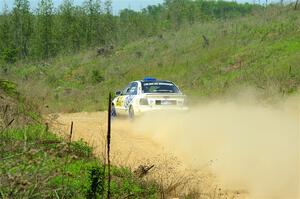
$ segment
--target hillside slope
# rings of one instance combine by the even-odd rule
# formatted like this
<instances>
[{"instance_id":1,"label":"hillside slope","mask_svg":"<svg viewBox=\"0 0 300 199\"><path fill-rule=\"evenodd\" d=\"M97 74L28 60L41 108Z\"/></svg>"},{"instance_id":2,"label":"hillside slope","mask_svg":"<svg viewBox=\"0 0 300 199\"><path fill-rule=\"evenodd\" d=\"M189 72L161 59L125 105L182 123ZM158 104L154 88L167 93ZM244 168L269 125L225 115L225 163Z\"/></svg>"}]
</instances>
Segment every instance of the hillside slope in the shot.
<instances>
[{"instance_id":1,"label":"hillside slope","mask_svg":"<svg viewBox=\"0 0 300 199\"><path fill-rule=\"evenodd\" d=\"M21 96L15 92L14 84L8 81L0 80L0 184L0 199L9 198L104 198L102 196L107 193L107 183L106 176L105 156L99 158L94 149L85 142L76 137L65 139L56 135L50 131L48 127L59 125L51 118L45 120L46 126L41 121L41 117L33 105L28 102ZM112 177L111 186L111 194L112 198L123 198L128 195L135 198L157 198L158 192L158 183L143 180L137 176L128 168L117 166L111 166L111 173ZM65 129L63 136L70 129ZM51 129L55 133L56 128Z\"/></svg>"},{"instance_id":2,"label":"hillside slope","mask_svg":"<svg viewBox=\"0 0 300 199\"><path fill-rule=\"evenodd\" d=\"M158 37L151 37L136 41L123 47L117 47L108 55L97 56L97 51L93 49L73 55L57 57L42 63L15 64L14 66L7 66L2 68L1 76L17 81L23 92L47 106L52 111L65 111L98 110L104 108L107 94L110 91L121 89L129 82L136 79L141 79L145 76L151 76L162 79L168 79L174 81L187 94L192 98L202 96L219 96L238 87L250 86L263 91L264 97L273 96L278 94L284 95L298 91L300 83L300 18L299 11L295 11L288 7L269 6L265 11L258 11L248 16L227 20L216 20L209 22L189 25L176 32L166 32Z\"/></svg>"}]
</instances>

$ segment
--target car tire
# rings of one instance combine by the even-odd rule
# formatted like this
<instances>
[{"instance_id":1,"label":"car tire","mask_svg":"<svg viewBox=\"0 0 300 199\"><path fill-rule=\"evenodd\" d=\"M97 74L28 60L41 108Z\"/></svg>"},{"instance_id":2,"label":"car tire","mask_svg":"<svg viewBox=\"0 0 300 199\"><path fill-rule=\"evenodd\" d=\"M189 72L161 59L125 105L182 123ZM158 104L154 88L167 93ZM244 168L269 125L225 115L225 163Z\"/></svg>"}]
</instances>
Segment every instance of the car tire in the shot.
<instances>
[{"instance_id":1,"label":"car tire","mask_svg":"<svg viewBox=\"0 0 300 199\"><path fill-rule=\"evenodd\" d=\"M112 105L111 108L111 116L112 118L116 118L117 117L117 113L114 105Z\"/></svg>"},{"instance_id":2,"label":"car tire","mask_svg":"<svg viewBox=\"0 0 300 199\"><path fill-rule=\"evenodd\" d=\"M130 106L128 112L128 116L130 120L133 120L135 116L134 114L134 110L132 106Z\"/></svg>"}]
</instances>

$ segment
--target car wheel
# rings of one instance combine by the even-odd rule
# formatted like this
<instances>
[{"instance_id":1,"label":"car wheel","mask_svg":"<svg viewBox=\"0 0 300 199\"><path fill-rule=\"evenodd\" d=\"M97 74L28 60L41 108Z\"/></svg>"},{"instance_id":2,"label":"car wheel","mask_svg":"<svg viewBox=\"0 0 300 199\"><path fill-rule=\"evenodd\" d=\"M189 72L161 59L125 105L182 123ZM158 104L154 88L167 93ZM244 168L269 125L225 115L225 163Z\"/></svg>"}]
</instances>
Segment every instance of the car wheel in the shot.
<instances>
[{"instance_id":1,"label":"car wheel","mask_svg":"<svg viewBox=\"0 0 300 199\"><path fill-rule=\"evenodd\" d=\"M117 117L117 113L114 105L112 105L111 110L111 117L113 118Z\"/></svg>"},{"instance_id":2,"label":"car wheel","mask_svg":"<svg viewBox=\"0 0 300 199\"><path fill-rule=\"evenodd\" d=\"M134 118L134 110L132 106L130 106L129 109L128 113L129 119L133 120Z\"/></svg>"}]
</instances>

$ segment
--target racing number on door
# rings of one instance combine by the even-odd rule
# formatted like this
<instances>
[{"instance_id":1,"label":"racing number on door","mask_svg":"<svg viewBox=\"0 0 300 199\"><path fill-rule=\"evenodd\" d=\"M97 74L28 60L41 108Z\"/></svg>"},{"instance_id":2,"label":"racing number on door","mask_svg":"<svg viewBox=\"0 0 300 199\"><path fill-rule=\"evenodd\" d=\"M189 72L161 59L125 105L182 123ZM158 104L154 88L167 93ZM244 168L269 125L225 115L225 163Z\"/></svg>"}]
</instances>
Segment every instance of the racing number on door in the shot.
<instances>
[{"instance_id":1,"label":"racing number on door","mask_svg":"<svg viewBox=\"0 0 300 199\"><path fill-rule=\"evenodd\" d=\"M120 96L117 98L116 105L118 107L122 107L124 100L124 96Z\"/></svg>"},{"instance_id":2,"label":"racing number on door","mask_svg":"<svg viewBox=\"0 0 300 199\"><path fill-rule=\"evenodd\" d=\"M130 83L122 93L123 93L123 95L118 97L116 103L116 107L127 108L133 99L134 97L137 93L137 86L138 86L136 82L132 83Z\"/></svg>"}]
</instances>

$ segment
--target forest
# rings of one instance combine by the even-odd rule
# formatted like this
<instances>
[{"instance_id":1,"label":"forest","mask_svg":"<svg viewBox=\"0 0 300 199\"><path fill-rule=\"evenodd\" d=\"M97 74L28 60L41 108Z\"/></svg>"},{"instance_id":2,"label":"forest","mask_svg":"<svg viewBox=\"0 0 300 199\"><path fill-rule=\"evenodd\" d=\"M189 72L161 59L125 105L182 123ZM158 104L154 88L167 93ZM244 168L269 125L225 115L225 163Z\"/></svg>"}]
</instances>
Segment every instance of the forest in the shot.
<instances>
[{"instance_id":1,"label":"forest","mask_svg":"<svg viewBox=\"0 0 300 199\"><path fill-rule=\"evenodd\" d=\"M42 60L54 57L60 54L70 54L78 52L85 49L97 48L105 46L123 46L139 38L146 38L154 36L162 36L163 32L175 31L180 29L182 26L214 20L226 20L230 18L247 15L256 9L263 9L263 6L256 4L239 4L235 2L218 1L188 0L165 0L163 4L148 6L140 11L136 11L128 9L123 9L116 15L112 13L112 0L107 0L103 1L97 0L87 0L80 6L74 5L74 0L64 0L58 7L54 7L53 0L41 0L36 10L31 9L29 0L15 0L13 8L9 10L5 4L0 16L0 63L13 63L19 60Z\"/></svg>"}]
</instances>

